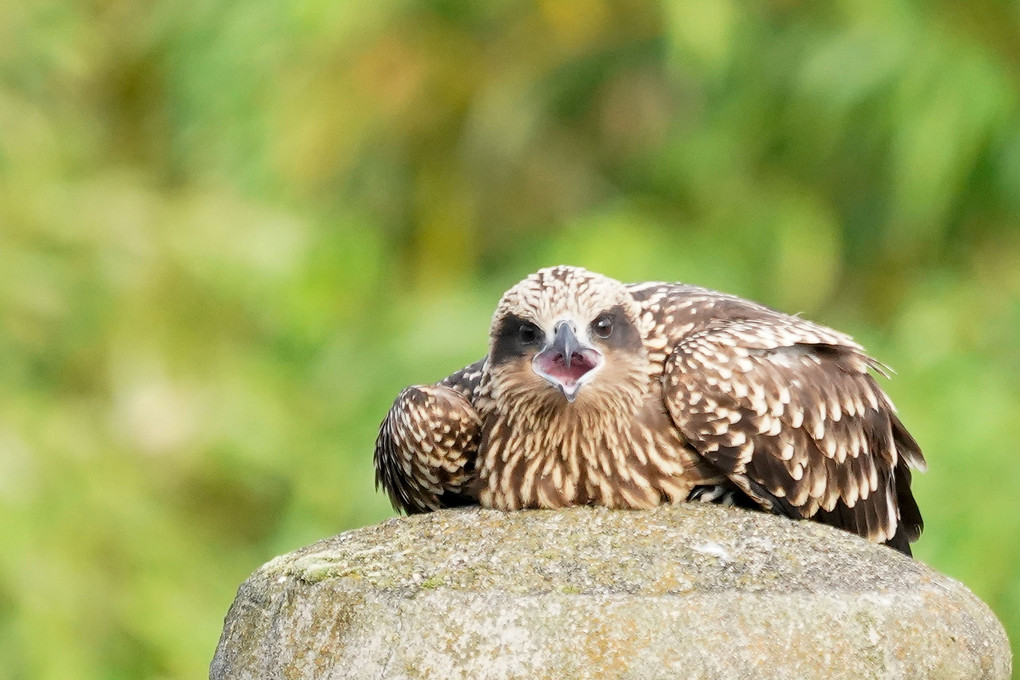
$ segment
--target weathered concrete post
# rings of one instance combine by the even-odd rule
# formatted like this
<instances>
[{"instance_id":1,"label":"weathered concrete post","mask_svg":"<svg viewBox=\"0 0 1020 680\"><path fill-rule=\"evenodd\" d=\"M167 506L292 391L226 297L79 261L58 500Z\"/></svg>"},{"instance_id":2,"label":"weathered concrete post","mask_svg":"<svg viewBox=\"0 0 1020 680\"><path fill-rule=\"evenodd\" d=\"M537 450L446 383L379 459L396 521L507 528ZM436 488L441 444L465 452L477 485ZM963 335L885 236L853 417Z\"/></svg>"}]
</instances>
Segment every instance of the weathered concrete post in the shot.
<instances>
[{"instance_id":1,"label":"weathered concrete post","mask_svg":"<svg viewBox=\"0 0 1020 680\"><path fill-rule=\"evenodd\" d=\"M712 678L869 678L1008 679L1011 672L1010 650L1003 628L985 605L959 583L893 551L829 527L714 506L691 504L643 512L586 508L510 513L474 509L415 516L345 533L268 562L242 585L230 612L211 669L212 680L344 678Z\"/></svg>"}]
</instances>

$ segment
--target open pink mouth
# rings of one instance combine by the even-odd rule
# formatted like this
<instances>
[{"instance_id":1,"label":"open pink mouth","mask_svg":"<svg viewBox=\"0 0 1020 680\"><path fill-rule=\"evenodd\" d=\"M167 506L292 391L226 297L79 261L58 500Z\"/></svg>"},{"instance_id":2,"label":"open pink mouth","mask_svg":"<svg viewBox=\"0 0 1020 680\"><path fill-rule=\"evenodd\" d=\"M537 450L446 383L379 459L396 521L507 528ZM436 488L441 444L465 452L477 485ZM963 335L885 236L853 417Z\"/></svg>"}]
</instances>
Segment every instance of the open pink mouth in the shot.
<instances>
[{"instance_id":1,"label":"open pink mouth","mask_svg":"<svg viewBox=\"0 0 1020 680\"><path fill-rule=\"evenodd\" d=\"M573 353L568 367L563 353L555 351L547 351L540 354L536 357L535 366L542 374L566 387L574 387L580 379L598 366L600 358L599 353L591 349L585 349Z\"/></svg>"}]
</instances>

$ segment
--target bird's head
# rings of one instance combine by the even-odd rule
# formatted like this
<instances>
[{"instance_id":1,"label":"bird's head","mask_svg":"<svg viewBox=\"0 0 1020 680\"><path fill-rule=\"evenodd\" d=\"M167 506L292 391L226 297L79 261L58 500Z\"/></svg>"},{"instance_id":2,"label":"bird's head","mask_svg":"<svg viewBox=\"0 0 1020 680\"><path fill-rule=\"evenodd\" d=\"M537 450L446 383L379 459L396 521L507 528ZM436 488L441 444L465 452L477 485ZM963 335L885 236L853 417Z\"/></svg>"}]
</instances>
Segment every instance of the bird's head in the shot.
<instances>
[{"instance_id":1,"label":"bird's head","mask_svg":"<svg viewBox=\"0 0 1020 680\"><path fill-rule=\"evenodd\" d=\"M494 400L505 403L536 401L552 408L562 408L568 405L634 406L646 389L649 361L644 345L639 306L622 283L578 267L558 266L537 271L505 293L494 315L491 329L488 371Z\"/></svg>"}]
</instances>

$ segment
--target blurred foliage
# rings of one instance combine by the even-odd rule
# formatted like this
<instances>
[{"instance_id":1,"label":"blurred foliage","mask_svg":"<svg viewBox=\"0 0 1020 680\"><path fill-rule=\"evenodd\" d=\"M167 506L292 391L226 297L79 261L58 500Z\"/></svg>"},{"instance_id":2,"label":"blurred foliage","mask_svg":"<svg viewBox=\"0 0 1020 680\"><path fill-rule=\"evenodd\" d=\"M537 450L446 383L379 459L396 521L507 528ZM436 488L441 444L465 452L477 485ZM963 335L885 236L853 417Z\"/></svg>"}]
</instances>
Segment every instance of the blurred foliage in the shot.
<instances>
[{"instance_id":1,"label":"blurred foliage","mask_svg":"<svg viewBox=\"0 0 1020 680\"><path fill-rule=\"evenodd\" d=\"M577 263L626 280L682 280L726 290L850 331L899 374L886 385L931 462L914 484L928 523L916 556L971 586L1020 640L1020 227L1020 7L1010 2L719 0L537 0L533 3L401 0L184 0L174 3L0 0L0 634L1 678L203 677L236 586L273 555L391 515L384 497L373 491L371 455L376 425L401 386L437 379L484 354L489 316L501 291L541 265Z\"/></svg>"}]
</instances>

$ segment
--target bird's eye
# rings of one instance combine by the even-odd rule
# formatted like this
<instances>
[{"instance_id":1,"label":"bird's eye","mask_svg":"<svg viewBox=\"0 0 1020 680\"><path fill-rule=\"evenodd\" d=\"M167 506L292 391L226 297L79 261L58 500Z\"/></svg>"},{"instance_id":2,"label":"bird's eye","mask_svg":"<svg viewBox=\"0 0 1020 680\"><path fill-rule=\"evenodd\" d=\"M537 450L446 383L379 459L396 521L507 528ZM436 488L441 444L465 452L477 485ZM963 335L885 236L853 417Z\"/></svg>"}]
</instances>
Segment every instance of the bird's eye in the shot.
<instances>
[{"instance_id":1,"label":"bird's eye","mask_svg":"<svg viewBox=\"0 0 1020 680\"><path fill-rule=\"evenodd\" d=\"M595 320L592 325L592 329L595 335L604 339L609 337L613 331L613 319L608 315L602 315Z\"/></svg>"},{"instance_id":2,"label":"bird's eye","mask_svg":"<svg viewBox=\"0 0 1020 680\"><path fill-rule=\"evenodd\" d=\"M534 326L530 324L522 324L518 330L518 338L522 344L528 345L534 343L538 338L538 329Z\"/></svg>"}]
</instances>

